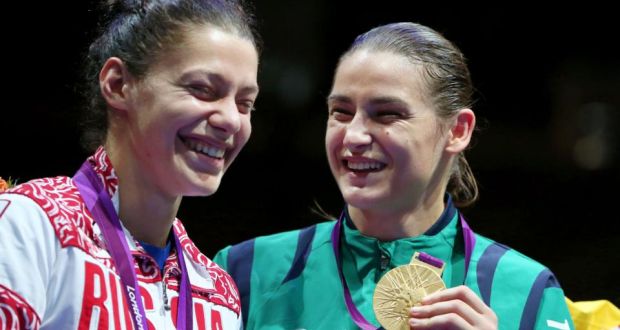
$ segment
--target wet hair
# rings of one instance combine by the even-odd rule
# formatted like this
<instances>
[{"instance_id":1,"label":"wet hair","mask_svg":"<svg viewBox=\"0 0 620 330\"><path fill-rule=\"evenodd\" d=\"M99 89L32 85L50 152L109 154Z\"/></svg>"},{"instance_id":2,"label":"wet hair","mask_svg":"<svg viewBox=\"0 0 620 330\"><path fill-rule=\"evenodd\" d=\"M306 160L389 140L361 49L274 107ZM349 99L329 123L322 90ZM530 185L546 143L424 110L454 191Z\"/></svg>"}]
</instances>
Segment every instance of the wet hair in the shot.
<instances>
[{"instance_id":1,"label":"wet hair","mask_svg":"<svg viewBox=\"0 0 620 330\"><path fill-rule=\"evenodd\" d=\"M423 77L428 94L437 114L444 122L454 118L458 111L465 108L471 108L473 104L472 97L474 91L465 57L457 47L435 30L416 23L403 22L390 24L377 27L357 37L347 52L341 57L340 61L358 50L385 51L403 56L413 63L421 65ZM478 197L478 188L476 180L462 151L453 166L448 184L447 191L452 197L455 204L460 207L468 206L474 203Z\"/></svg>"},{"instance_id":2,"label":"wet hair","mask_svg":"<svg viewBox=\"0 0 620 330\"><path fill-rule=\"evenodd\" d=\"M260 53L260 39L256 31L254 18L249 7L240 0L108 0L99 8L104 12L98 27L98 36L91 44L86 55L83 96L86 104L82 120L82 145L90 152L105 142L108 126L107 105L100 92L99 73L105 61L111 57L118 57L124 62L130 74L139 79L144 78L150 67L164 53L182 42L186 32L193 26L209 25L238 36L252 42L257 52Z\"/></svg>"}]
</instances>

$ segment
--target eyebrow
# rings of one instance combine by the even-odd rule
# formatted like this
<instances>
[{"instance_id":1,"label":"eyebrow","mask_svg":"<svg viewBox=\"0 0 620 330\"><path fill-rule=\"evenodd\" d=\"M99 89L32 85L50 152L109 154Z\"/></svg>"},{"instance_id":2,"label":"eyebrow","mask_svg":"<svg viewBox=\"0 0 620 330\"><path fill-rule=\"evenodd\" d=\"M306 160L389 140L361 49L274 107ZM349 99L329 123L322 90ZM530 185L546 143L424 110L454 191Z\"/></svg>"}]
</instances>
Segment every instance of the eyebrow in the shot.
<instances>
[{"instance_id":1,"label":"eyebrow","mask_svg":"<svg viewBox=\"0 0 620 330\"><path fill-rule=\"evenodd\" d=\"M375 97L370 100L369 104L374 105L398 105L407 106L407 103L401 99L397 97L387 96L378 96L380 97ZM334 94L327 97L327 102L335 102L352 103L351 98L347 96L339 94Z\"/></svg>"},{"instance_id":2,"label":"eyebrow","mask_svg":"<svg viewBox=\"0 0 620 330\"><path fill-rule=\"evenodd\" d=\"M349 97L342 95L337 94L333 94L328 96L327 101L328 103L332 101L338 102L351 103L351 99Z\"/></svg>"},{"instance_id":3,"label":"eyebrow","mask_svg":"<svg viewBox=\"0 0 620 330\"><path fill-rule=\"evenodd\" d=\"M223 77L221 74L209 71L199 70L195 70L184 73L181 77L181 80L185 80L190 78L196 75L207 78L212 81L217 85L221 86L225 86L227 87L231 85L230 81ZM259 90L258 86L254 84L242 87L239 91L244 94L258 94Z\"/></svg>"}]
</instances>

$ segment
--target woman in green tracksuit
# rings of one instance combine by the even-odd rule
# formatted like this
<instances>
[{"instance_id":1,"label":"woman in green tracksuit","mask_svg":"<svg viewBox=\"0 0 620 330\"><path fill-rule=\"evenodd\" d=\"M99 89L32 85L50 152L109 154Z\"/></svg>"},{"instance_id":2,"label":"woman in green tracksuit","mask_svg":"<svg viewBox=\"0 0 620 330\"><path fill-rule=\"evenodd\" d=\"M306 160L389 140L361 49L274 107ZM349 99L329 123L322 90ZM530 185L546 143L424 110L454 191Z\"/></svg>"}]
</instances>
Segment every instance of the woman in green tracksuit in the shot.
<instances>
[{"instance_id":1,"label":"woman in green tracksuit","mask_svg":"<svg viewBox=\"0 0 620 330\"><path fill-rule=\"evenodd\" d=\"M409 264L415 252L431 257L427 263L437 268L443 265L441 276L447 289L427 295L417 306L406 310L403 326L418 329L573 329L563 292L553 274L541 264L505 246L473 232L456 207L471 205L478 196L476 182L463 154L469 144L475 125L475 116L471 108L472 84L463 55L454 45L434 30L416 23L395 23L375 28L359 36L348 51L341 57L327 102L329 113L326 135L326 147L329 164L346 204L338 220L318 224L301 230L260 237L223 249L214 259L234 277L239 288L246 329L377 329L380 325L373 309L373 294L382 276L396 267Z\"/></svg>"}]
</instances>

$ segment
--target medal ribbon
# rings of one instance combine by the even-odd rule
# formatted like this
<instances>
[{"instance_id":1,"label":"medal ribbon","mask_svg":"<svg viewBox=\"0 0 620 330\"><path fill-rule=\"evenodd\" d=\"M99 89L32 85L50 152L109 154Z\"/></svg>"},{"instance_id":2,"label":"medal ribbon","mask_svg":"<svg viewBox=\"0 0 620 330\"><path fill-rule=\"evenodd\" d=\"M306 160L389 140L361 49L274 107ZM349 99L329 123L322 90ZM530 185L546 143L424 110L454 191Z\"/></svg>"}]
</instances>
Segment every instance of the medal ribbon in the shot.
<instances>
[{"instance_id":1,"label":"medal ribbon","mask_svg":"<svg viewBox=\"0 0 620 330\"><path fill-rule=\"evenodd\" d=\"M133 259L123 232L119 218L111 199L90 164L87 160L75 175L73 179L86 205L101 229L109 250L122 282L126 300L129 304L129 309L133 324L135 330L147 330L147 320L135 271ZM193 324L191 294L188 275L179 238L173 230L173 237L181 270L181 279L177 312L177 329L192 330Z\"/></svg>"},{"instance_id":2,"label":"medal ribbon","mask_svg":"<svg viewBox=\"0 0 620 330\"><path fill-rule=\"evenodd\" d=\"M367 321L363 315L359 311L355 305L343 274L341 260L340 249L341 229L343 224L344 212L343 212L335 225L331 235L332 246L337 263L337 266L347 309L351 317L358 327L364 330L377 330L383 328L378 328ZM475 235L468 225L463 216L459 213L459 217L463 234L465 249L465 267L464 282L466 277L474 245L475 245ZM443 263L442 261L425 253L420 255L420 259L432 265L436 263Z\"/></svg>"}]
</instances>

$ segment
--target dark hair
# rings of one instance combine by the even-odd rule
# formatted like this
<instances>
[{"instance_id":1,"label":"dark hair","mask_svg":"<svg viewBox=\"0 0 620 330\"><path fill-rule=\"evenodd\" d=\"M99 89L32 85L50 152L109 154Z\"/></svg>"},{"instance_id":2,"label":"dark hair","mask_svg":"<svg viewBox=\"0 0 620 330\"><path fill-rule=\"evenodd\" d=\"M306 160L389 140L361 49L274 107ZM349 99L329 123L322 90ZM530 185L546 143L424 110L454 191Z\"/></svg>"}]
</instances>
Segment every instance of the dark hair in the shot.
<instances>
[{"instance_id":1,"label":"dark hair","mask_svg":"<svg viewBox=\"0 0 620 330\"><path fill-rule=\"evenodd\" d=\"M342 56L341 60L356 51L362 49L377 51L388 51L405 57L415 64L421 64L424 79L438 116L445 120L451 119L459 110L472 107L473 87L465 58L460 50L452 43L436 31L420 24L404 22L406 23L395 23L377 27L357 37L347 52ZM463 153L460 153L453 167L447 189L451 195L456 205L461 207L473 204L478 197L478 189L476 180Z\"/></svg>"},{"instance_id":2,"label":"dark hair","mask_svg":"<svg viewBox=\"0 0 620 330\"><path fill-rule=\"evenodd\" d=\"M118 57L123 61L131 74L139 79L144 77L150 67L162 53L182 41L184 34L190 26L208 24L251 41L259 53L260 51L260 40L255 28L254 18L249 9L241 0L108 0L103 6L104 13L99 28L99 35L89 47L85 65L85 82L86 88L83 93L87 104L82 121L82 144L89 152L103 143L106 137L108 126L107 104L101 95L98 76L102 66L109 57Z\"/></svg>"}]
</instances>

